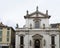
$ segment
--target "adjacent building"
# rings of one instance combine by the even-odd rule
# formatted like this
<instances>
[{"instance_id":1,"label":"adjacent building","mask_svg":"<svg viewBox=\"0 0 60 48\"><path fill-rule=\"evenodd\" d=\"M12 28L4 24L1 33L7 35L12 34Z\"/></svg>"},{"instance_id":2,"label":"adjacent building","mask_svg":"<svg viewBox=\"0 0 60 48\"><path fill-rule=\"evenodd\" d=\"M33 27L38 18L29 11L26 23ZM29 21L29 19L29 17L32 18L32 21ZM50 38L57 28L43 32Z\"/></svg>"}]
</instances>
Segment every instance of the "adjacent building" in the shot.
<instances>
[{"instance_id":1,"label":"adjacent building","mask_svg":"<svg viewBox=\"0 0 60 48\"><path fill-rule=\"evenodd\" d=\"M15 30L11 27L7 26L2 23L0 23L0 48L15 48Z\"/></svg>"},{"instance_id":2,"label":"adjacent building","mask_svg":"<svg viewBox=\"0 0 60 48\"><path fill-rule=\"evenodd\" d=\"M49 25L52 27L53 28L60 28L60 23L54 23Z\"/></svg>"},{"instance_id":3,"label":"adjacent building","mask_svg":"<svg viewBox=\"0 0 60 48\"><path fill-rule=\"evenodd\" d=\"M38 7L37 7L35 12L34 12L30 14L29 14L28 10L27 13L24 17L26 21L26 24L22 27L24 28L19 28L18 24L17 23L16 32L16 43L15 47L18 48L60 48L60 29L58 28L52 28L49 24L49 20L51 16L49 15L48 14L48 10L46 10L46 13L43 13L38 10Z\"/></svg>"}]
</instances>

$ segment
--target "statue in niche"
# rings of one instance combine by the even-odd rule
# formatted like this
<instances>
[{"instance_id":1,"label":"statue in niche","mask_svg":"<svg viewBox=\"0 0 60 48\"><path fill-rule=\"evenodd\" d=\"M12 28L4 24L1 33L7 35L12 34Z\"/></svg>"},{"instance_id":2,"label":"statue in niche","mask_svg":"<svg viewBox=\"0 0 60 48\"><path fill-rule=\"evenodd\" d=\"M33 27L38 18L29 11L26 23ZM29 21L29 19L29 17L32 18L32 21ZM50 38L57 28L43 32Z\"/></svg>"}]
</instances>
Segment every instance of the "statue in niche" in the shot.
<instances>
[{"instance_id":1,"label":"statue in niche","mask_svg":"<svg viewBox=\"0 0 60 48\"><path fill-rule=\"evenodd\" d=\"M45 24L43 24L43 29L45 29Z\"/></svg>"},{"instance_id":2,"label":"statue in niche","mask_svg":"<svg viewBox=\"0 0 60 48\"><path fill-rule=\"evenodd\" d=\"M30 24L30 29L32 29L32 24Z\"/></svg>"}]
</instances>

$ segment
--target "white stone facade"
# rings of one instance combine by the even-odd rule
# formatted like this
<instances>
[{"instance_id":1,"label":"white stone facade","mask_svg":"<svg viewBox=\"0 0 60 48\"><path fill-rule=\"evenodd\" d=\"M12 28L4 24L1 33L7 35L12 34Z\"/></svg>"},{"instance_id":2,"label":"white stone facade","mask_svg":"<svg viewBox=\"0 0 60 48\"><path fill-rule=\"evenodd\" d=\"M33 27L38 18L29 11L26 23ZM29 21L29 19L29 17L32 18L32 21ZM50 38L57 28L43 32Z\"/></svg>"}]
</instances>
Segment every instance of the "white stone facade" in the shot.
<instances>
[{"instance_id":1,"label":"white stone facade","mask_svg":"<svg viewBox=\"0 0 60 48\"><path fill-rule=\"evenodd\" d=\"M51 28L49 25L49 18L50 18L48 14L43 14L37 10L39 9L37 8L36 12L35 12L31 14L27 14L25 17L26 21L26 25L22 28L16 28L16 43L15 47L18 48L22 48L19 46L21 46L20 42L21 38L19 37L23 36L24 40L23 41L23 46L22 44L23 48L52 48L52 46L56 47L54 48L60 48L59 43L60 45L59 41L60 43L59 39L60 41L60 34L59 36L60 32L59 34L59 28ZM35 19L36 21L39 20L39 25L40 27L39 28L35 28ZM54 45L51 44L52 40L51 42L51 36L54 36L54 41L55 45ZM42 25L45 24L45 26ZM31 27L30 25L31 23ZM44 27L46 28L43 28ZM39 42L39 43L38 44L38 42Z\"/></svg>"}]
</instances>

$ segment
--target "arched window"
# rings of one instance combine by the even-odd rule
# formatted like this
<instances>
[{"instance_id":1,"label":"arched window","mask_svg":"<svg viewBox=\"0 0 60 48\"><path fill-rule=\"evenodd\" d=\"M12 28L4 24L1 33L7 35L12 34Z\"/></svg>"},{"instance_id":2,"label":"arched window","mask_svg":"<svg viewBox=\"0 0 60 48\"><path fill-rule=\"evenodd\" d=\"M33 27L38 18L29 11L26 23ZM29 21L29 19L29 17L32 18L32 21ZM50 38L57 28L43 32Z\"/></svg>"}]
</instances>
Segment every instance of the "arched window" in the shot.
<instances>
[{"instance_id":1,"label":"arched window","mask_svg":"<svg viewBox=\"0 0 60 48\"><path fill-rule=\"evenodd\" d=\"M51 36L51 44L52 46L50 47L55 48L55 36Z\"/></svg>"},{"instance_id":2,"label":"arched window","mask_svg":"<svg viewBox=\"0 0 60 48\"><path fill-rule=\"evenodd\" d=\"M25 48L23 47L24 45L24 37L22 36L20 36L20 48Z\"/></svg>"},{"instance_id":3,"label":"arched window","mask_svg":"<svg viewBox=\"0 0 60 48\"><path fill-rule=\"evenodd\" d=\"M55 41L55 36L57 35L53 34L51 36L51 48L55 48L55 44L56 46Z\"/></svg>"},{"instance_id":4,"label":"arched window","mask_svg":"<svg viewBox=\"0 0 60 48\"><path fill-rule=\"evenodd\" d=\"M39 21L35 21L35 28L39 28L40 26L40 22Z\"/></svg>"}]
</instances>

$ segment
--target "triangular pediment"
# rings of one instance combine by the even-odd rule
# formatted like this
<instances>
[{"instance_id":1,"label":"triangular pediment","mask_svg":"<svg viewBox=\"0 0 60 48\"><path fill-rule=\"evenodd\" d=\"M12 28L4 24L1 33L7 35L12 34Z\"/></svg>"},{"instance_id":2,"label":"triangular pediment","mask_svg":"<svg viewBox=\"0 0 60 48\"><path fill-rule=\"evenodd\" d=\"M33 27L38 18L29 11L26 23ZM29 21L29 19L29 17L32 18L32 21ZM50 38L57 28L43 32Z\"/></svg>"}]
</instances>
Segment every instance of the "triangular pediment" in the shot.
<instances>
[{"instance_id":1,"label":"triangular pediment","mask_svg":"<svg viewBox=\"0 0 60 48\"><path fill-rule=\"evenodd\" d=\"M42 35L36 34L31 37L44 37Z\"/></svg>"},{"instance_id":2,"label":"triangular pediment","mask_svg":"<svg viewBox=\"0 0 60 48\"><path fill-rule=\"evenodd\" d=\"M46 17L40 14L36 15L38 14L34 14L34 15L29 16L32 17Z\"/></svg>"},{"instance_id":3,"label":"triangular pediment","mask_svg":"<svg viewBox=\"0 0 60 48\"><path fill-rule=\"evenodd\" d=\"M36 34L32 36L34 40L35 39L42 39L44 37L42 35Z\"/></svg>"},{"instance_id":4,"label":"triangular pediment","mask_svg":"<svg viewBox=\"0 0 60 48\"><path fill-rule=\"evenodd\" d=\"M36 11L30 14L26 14L28 15L24 16L24 18L32 18L36 17L43 18L50 18L50 16L45 14L38 11Z\"/></svg>"}]
</instances>

